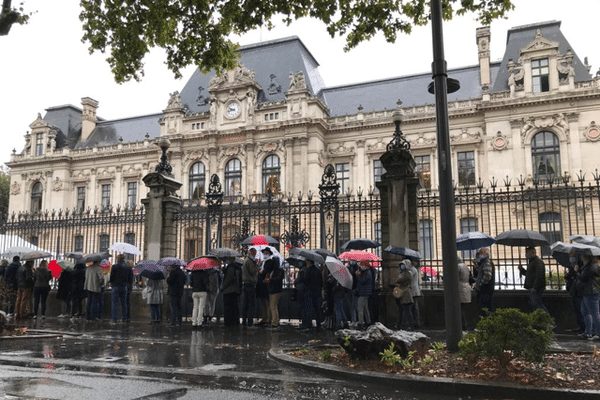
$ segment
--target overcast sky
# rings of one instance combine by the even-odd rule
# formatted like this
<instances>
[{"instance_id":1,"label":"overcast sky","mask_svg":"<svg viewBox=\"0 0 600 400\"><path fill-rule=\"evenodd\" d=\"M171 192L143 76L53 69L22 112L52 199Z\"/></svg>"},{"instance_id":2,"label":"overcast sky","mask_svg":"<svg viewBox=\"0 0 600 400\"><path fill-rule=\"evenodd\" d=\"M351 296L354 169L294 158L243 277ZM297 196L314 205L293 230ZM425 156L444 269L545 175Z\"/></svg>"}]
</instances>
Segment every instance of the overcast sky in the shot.
<instances>
[{"instance_id":1,"label":"overcast sky","mask_svg":"<svg viewBox=\"0 0 600 400\"><path fill-rule=\"evenodd\" d=\"M60 0L60 8L56 2L45 0L26 0L25 5L28 10L36 10L28 25L13 27L8 36L0 37L0 116L3 144L0 148L0 162L8 162L13 148L20 154L25 143L23 136L39 112L43 116L46 108L69 103L81 108L80 99L87 96L99 101L98 115L105 119L115 119L159 112L166 107L170 92L181 90L195 68L190 67L183 71L183 79L176 80L164 64L164 54L159 50L153 51L145 60L145 76L142 81L116 84L103 54L90 55L85 44L81 42L82 33L78 0ZM373 80L430 71L432 58L430 26L416 28L411 36L401 35L395 44L387 44L382 36L365 43L348 53L343 52L344 39L331 39L320 23L304 19L288 27L278 22L274 31L258 30L237 39L242 45L294 35L298 35L319 63L320 74L328 87L369 80ZM572 0L567 2L555 0L512 0L516 7L506 20L495 21L491 26L491 53L493 61L501 59L504 51L507 30L512 27L552 20L561 20L563 33L581 59L588 56L593 75L600 68L600 53L598 43L597 19L600 14L600 0ZM445 52L449 68L478 64L475 31L478 25L472 16L464 16L444 24Z\"/></svg>"}]
</instances>

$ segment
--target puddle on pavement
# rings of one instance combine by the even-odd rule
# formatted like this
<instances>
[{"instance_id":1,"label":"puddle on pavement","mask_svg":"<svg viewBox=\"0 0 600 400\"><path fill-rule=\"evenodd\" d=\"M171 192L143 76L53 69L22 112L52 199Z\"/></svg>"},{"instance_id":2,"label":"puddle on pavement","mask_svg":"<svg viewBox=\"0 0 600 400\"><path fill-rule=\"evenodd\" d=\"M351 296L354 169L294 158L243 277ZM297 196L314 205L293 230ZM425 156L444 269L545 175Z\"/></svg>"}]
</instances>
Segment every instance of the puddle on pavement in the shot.
<instances>
[{"instance_id":1,"label":"puddle on pavement","mask_svg":"<svg viewBox=\"0 0 600 400\"><path fill-rule=\"evenodd\" d=\"M234 369L238 366L235 364L224 364L216 363L214 364L207 364L203 366L195 368L198 370L207 371L214 371L225 370Z\"/></svg>"}]
</instances>

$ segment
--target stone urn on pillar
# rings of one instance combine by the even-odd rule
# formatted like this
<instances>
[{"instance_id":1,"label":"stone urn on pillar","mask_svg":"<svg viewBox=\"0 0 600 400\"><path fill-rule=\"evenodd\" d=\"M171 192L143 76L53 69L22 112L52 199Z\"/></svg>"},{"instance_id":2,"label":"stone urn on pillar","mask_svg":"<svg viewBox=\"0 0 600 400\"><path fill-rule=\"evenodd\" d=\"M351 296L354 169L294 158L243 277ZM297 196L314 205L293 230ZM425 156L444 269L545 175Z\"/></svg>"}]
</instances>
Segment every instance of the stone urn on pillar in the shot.
<instances>
[{"instance_id":1,"label":"stone urn on pillar","mask_svg":"<svg viewBox=\"0 0 600 400\"><path fill-rule=\"evenodd\" d=\"M176 256L177 235L174 216L182 202L176 193L183 184L173 178L171 165L168 160L167 151L170 146L170 141L162 136L157 145L162 149L161 159L154 171L143 177L143 181L149 189L147 196L142 200L146 213L144 240L144 259L157 259L168 256Z\"/></svg>"},{"instance_id":2,"label":"stone urn on pillar","mask_svg":"<svg viewBox=\"0 0 600 400\"><path fill-rule=\"evenodd\" d=\"M419 181L415 174L415 162L410 150L410 145L404 136L400 128L404 113L401 107L402 102L398 101L397 109L393 112L393 120L395 124L394 136L387 146L386 151L379 159L386 171L376 185L380 192L381 202L381 231L382 245L384 249L389 245L408 247L415 250L419 249L418 232L417 201L417 192ZM380 301L380 320L389 326L397 322L397 308L391 292L395 281L399 273L399 257L383 251L382 274L382 289Z\"/></svg>"}]
</instances>

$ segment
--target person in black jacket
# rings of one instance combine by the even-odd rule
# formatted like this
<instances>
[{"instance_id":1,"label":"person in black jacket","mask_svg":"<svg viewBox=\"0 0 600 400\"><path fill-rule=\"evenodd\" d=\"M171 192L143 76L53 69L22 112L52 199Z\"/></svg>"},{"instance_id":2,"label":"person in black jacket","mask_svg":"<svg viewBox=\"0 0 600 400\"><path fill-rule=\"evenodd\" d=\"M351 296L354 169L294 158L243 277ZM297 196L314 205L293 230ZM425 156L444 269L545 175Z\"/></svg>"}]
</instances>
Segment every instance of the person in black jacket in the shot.
<instances>
[{"instance_id":1,"label":"person in black jacket","mask_svg":"<svg viewBox=\"0 0 600 400\"><path fill-rule=\"evenodd\" d=\"M284 272L280 265L278 257L274 257L273 253L269 247L262 250L263 254L268 257L264 262L264 269L267 273L267 277L265 279L269 296L269 304L271 329L275 330L279 328L279 316L278 307L279 301L282 295Z\"/></svg>"},{"instance_id":2,"label":"person in black jacket","mask_svg":"<svg viewBox=\"0 0 600 400\"><path fill-rule=\"evenodd\" d=\"M18 287L16 305L16 319L23 319L31 315L33 287L35 282L33 272L33 261L29 260L17 270Z\"/></svg>"},{"instance_id":3,"label":"person in black jacket","mask_svg":"<svg viewBox=\"0 0 600 400\"><path fill-rule=\"evenodd\" d=\"M575 284L577 288L577 292L581 294L582 298L581 312L583 316L585 327L585 332L580 335L581 338L589 340L600 340L600 313L599 309L600 289L595 282L598 275L598 269L595 258L588 255L582 255L583 267L576 266L575 269L577 273Z\"/></svg>"},{"instance_id":4,"label":"person in black jacket","mask_svg":"<svg viewBox=\"0 0 600 400\"><path fill-rule=\"evenodd\" d=\"M306 260L307 265L303 270L298 279L296 285L301 284L304 292L302 296L303 302L303 309L302 327L304 330L311 329L313 316L316 321L316 326L317 330L321 330L321 314L322 298L321 294L322 290L322 275L312 260Z\"/></svg>"},{"instance_id":5,"label":"person in black jacket","mask_svg":"<svg viewBox=\"0 0 600 400\"><path fill-rule=\"evenodd\" d=\"M167 293L169 297L169 301L171 313L171 318L169 326L182 325L183 316L182 313L182 297L184 293L184 288L187 278L185 274L181 268L177 266L169 266L168 269L169 274L167 278L168 289Z\"/></svg>"},{"instance_id":6,"label":"person in black jacket","mask_svg":"<svg viewBox=\"0 0 600 400\"><path fill-rule=\"evenodd\" d=\"M191 275L192 297L193 301L192 322L192 327L199 328L203 322L203 311L205 307L207 296L209 280L209 271L205 269L203 270L194 270Z\"/></svg>"},{"instance_id":7,"label":"person in black jacket","mask_svg":"<svg viewBox=\"0 0 600 400\"><path fill-rule=\"evenodd\" d=\"M9 301L8 313L11 314L15 312L16 300L18 288L18 282L17 273L21 265L19 256L14 256L12 261L6 268L4 274L4 281L5 281L9 291L8 294L8 303Z\"/></svg>"},{"instance_id":8,"label":"person in black jacket","mask_svg":"<svg viewBox=\"0 0 600 400\"><path fill-rule=\"evenodd\" d=\"M56 294L56 298L61 301L61 314L57 317L60 318L69 317L71 313L71 290L72 270L65 268L61 272L58 281L58 288Z\"/></svg>"},{"instance_id":9,"label":"person in black jacket","mask_svg":"<svg viewBox=\"0 0 600 400\"><path fill-rule=\"evenodd\" d=\"M240 263L236 262L235 257L229 257L226 261L225 267L223 269L223 280L221 290L223 294L224 324L226 326L236 326L240 324L240 308L239 306L240 296L242 289L242 274L241 270L242 266Z\"/></svg>"},{"instance_id":10,"label":"person in black jacket","mask_svg":"<svg viewBox=\"0 0 600 400\"><path fill-rule=\"evenodd\" d=\"M112 267L110 276L111 290L111 315L112 323L117 323L118 319L118 308L120 303L121 309L121 316L123 321L126 321L128 313L127 308L127 295L128 287L132 285L133 279L133 271L131 267L125 263L125 257L122 253L117 256L117 262Z\"/></svg>"},{"instance_id":11,"label":"person in black jacket","mask_svg":"<svg viewBox=\"0 0 600 400\"><path fill-rule=\"evenodd\" d=\"M83 317L83 300L88 296L84 288L86 268L84 262L79 261L75 264L71 281L71 298L72 304L71 309L72 317Z\"/></svg>"},{"instance_id":12,"label":"person in black jacket","mask_svg":"<svg viewBox=\"0 0 600 400\"><path fill-rule=\"evenodd\" d=\"M528 261L528 265L526 271L521 265L519 268L521 275L525 275L525 279L524 288L529 290L530 294L530 303L533 310L540 308L548 312L542 300L546 285L546 274L544 262L537 256L535 247L529 246L526 249L526 257Z\"/></svg>"}]
</instances>

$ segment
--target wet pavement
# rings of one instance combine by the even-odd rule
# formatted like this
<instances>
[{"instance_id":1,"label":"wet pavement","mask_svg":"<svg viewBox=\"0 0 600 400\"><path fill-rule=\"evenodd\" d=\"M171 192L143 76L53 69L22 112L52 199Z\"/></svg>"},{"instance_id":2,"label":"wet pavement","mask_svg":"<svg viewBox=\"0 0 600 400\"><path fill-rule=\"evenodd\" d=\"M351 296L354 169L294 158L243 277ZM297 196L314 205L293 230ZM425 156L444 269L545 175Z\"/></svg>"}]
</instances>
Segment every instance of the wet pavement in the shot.
<instances>
[{"instance_id":1,"label":"wet pavement","mask_svg":"<svg viewBox=\"0 0 600 400\"><path fill-rule=\"evenodd\" d=\"M225 328L222 324L214 324L208 329L192 330L192 326L172 327L135 322L114 325L107 321L89 321L49 318L43 321L29 321L28 326L32 335L42 335L38 338L0 339L0 392L5 394L4 398L99 399L171 399L199 398L248 398L299 399L329 398L334 399L412 399L443 400L457 397L425 395L403 391L399 389L329 378L284 365L268 358L267 353L273 347L301 346L335 343L334 332L326 331L304 333L299 331L292 325L287 325L275 332L264 329ZM574 335L558 335L554 348L563 351L592 351L595 343L576 339ZM434 340L444 341L443 331L425 331Z\"/></svg>"}]
</instances>

